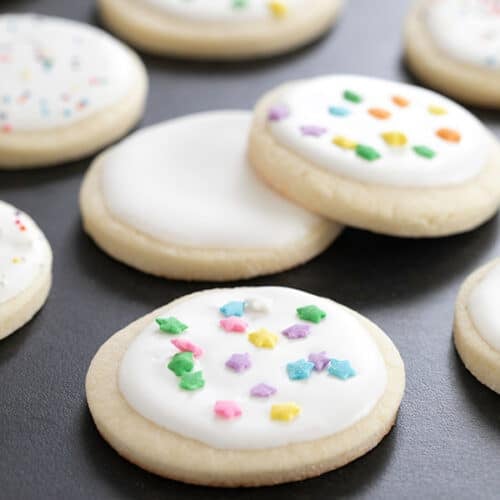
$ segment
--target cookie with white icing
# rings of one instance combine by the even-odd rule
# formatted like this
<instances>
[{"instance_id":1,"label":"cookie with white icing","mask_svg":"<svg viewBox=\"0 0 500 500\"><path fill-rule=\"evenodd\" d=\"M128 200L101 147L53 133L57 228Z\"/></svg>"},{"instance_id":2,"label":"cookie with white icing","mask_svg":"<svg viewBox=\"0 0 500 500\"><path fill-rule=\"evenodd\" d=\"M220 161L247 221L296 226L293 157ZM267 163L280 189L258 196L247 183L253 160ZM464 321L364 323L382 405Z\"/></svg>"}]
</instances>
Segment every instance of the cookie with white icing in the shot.
<instances>
[{"instance_id":1,"label":"cookie with white icing","mask_svg":"<svg viewBox=\"0 0 500 500\"><path fill-rule=\"evenodd\" d=\"M200 59L217 59L236 60L269 56L291 50L309 42L328 30L338 15L343 0L135 0L99 0L100 12L106 24L121 37L140 49L157 54Z\"/></svg>"},{"instance_id":2,"label":"cookie with white icing","mask_svg":"<svg viewBox=\"0 0 500 500\"><path fill-rule=\"evenodd\" d=\"M434 92L406 84L361 76L333 75L286 84L268 93L257 104L250 138L249 155L252 166L267 183L292 200L311 210L345 224L392 235L412 237L431 237L463 232L474 228L489 218L497 211L500 201L500 156L498 144L491 133L467 110L450 100Z\"/></svg>"},{"instance_id":3,"label":"cookie with white icing","mask_svg":"<svg viewBox=\"0 0 500 500\"><path fill-rule=\"evenodd\" d=\"M8 14L0 17L0 168L40 167L62 163L89 155L122 136L136 123L142 114L147 90L147 76L142 62L130 49L106 33L92 26L65 19L28 14L24 15Z\"/></svg>"},{"instance_id":4,"label":"cookie with white icing","mask_svg":"<svg viewBox=\"0 0 500 500\"><path fill-rule=\"evenodd\" d=\"M51 286L52 266L52 254L49 244L42 232L29 216L7 203L0 201L0 339L4 338L20 328L31 319L45 303Z\"/></svg>"},{"instance_id":5,"label":"cookie with white icing","mask_svg":"<svg viewBox=\"0 0 500 500\"><path fill-rule=\"evenodd\" d=\"M450 96L468 104L496 108L500 108L500 0L419 0L409 13L406 24L405 39L406 59L411 70L425 83Z\"/></svg>"},{"instance_id":6,"label":"cookie with white icing","mask_svg":"<svg viewBox=\"0 0 500 500\"><path fill-rule=\"evenodd\" d=\"M456 348L466 367L479 381L494 391L500 394L500 322L497 303L500 292L500 258L495 260L483 266L470 275L462 286L458 295L455 312L454 331L454 339Z\"/></svg>"},{"instance_id":7,"label":"cookie with white icing","mask_svg":"<svg viewBox=\"0 0 500 500\"><path fill-rule=\"evenodd\" d=\"M301 264L323 251L339 234L341 226L309 212L277 195L257 178L246 160L246 143L252 114L244 111L218 111L187 116L141 130L98 157L88 171L81 190L81 210L85 229L101 248L115 258L148 273L175 279L222 281L278 272Z\"/></svg>"},{"instance_id":8,"label":"cookie with white icing","mask_svg":"<svg viewBox=\"0 0 500 500\"><path fill-rule=\"evenodd\" d=\"M290 288L274 287L211 289L181 298L136 321L110 338L96 354L87 373L86 390L89 407L99 432L125 458L153 473L190 483L236 487L268 485L313 477L344 465L366 453L380 442L394 424L405 386L404 366L397 349L378 327L357 313L328 299Z\"/></svg>"}]
</instances>

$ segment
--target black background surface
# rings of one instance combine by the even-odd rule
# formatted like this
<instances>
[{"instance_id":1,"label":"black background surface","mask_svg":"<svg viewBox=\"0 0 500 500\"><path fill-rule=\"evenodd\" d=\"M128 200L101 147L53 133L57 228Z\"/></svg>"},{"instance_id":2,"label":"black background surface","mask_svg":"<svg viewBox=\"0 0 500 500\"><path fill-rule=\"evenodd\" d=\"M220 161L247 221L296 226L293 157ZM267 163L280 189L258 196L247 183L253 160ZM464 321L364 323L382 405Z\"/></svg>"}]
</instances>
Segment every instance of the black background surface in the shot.
<instances>
[{"instance_id":1,"label":"black background surface","mask_svg":"<svg viewBox=\"0 0 500 500\"><path fill-rule=\"evenodd\" d=\"M54 286L47 304L30 324L0 343L0 499L204 498L253 499L258 493L263 498L362 498L383 499L418 498L500 498L500 397L482 386L464 368L453 348L451 333L454 302L459 285L469 272L500 253L498 217L470 234L427 241L395 239L347 229L336 244L311 263L290 272L250 281L246 284L287 285L330 297L355 309L377 322L392 337L406 363L407 389L396 428L373 452L344 468L309 481L271 488L227 491L189 486L155 477L121 459L98 435L85 403L84 379L90 360L101 344L114 332L153 309L183 294L206 288L207 284L193 284L155 279L109 259L82 233L77 202L79 186L90 159L56 168L12 173L0 172L0 197L33 215L54 247ZM283 81L331 72L348 72L411 81L401 64L401 27L409 2L401 0L352 0L338 26L322 40L291 55L254 63L232 64L193 63L144 57L152 80L144 125L202 110L251 107L260 94ZM32 11L98 23L92 0L1 0L0 11ZM500 113L481 112L480 116L499 135Z\"/></svg>"}]
</instances>

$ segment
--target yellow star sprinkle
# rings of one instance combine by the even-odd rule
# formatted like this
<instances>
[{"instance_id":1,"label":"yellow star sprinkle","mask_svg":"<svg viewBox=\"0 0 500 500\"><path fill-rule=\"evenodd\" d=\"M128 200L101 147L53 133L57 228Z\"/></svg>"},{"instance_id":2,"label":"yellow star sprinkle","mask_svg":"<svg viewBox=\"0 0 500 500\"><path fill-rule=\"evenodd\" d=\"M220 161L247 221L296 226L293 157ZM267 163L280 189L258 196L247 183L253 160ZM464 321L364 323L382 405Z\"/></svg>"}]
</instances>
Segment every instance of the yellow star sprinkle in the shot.
<instances>
[{"instance_id":1,"label":"yellow star sprinkle","mask_svg":"<svg viewBox=\"0 0 500 500\"><path fill-rule=\"evenodd\" d=\"M332 141L333 143L343 149L346 149L353 150L356 148L357 144L356 142L342 136L336 136Z\"/></svg>"},{"instance_id":2,"label":"yellow star sprinkle","mask_svg":"<svg viewBox=\"0 0 500 500\"><path fill-rule=\"evenodd\" d=\"M433 105L432 105L428 107L429 114L430 113L434 115L443 115L447 114L447 110L441 107Z\"/></svg>"},{"instance_id":3,"label":"yellow star sprinkle","mask_svg":"<svg viewBox=\"0 0 500 500\"><path fill-rule=\"evenodd\" d=\"M271 0L268 5L270 10L274 16L274 17L279 18L284 18L288 13L288 7L284 1L282 0Z\"/></svg>"},{"instance_id":4,"label":"yellow star sprinkle","mask_svg":"<svg viewBox=\"0 0 500 500\"><path fill-rule=\"evenodd\" d=\"M290 403L276 404L272 406L270 416L272 420L285 421L290 421L296 418L301 412L301 407L291 401Z\"/></svg>"},{"instance_id":5,"label":"yellow star sprinkle","mask_svg":"<svg viewBox=\"0 0 500 500\"><path fill-rule=\"evenodd\" d=\"M278 340L278 336L270 332L267 329L263 328L255 332L250 333L248 336L248 340L257 347L262 348L267 348L271 349L274 348Z\"/></svg>"},{"instance_id":6,"label":"yellow star sprinkle","mask_svg":"<svg viewBox=\"0 0 500 500\"><path fill-rule=\"evenodd\" d=\"M391 132L386 132L381 135L385 142L390 146L394 147L398 147L405 146L408 141L406 135L400 132L393 131Z\"/></svg>"},{"instance_id":7,"label":"yellow star sprinkle","mask_svg":"<svg viewBox=\"0 0 500 500\"><path fill-rule=\"evenodd\" d=\"M13 257L12 259L12 263L14 264L18 264L22 262L22 259L19 257Z\"/></svg>"}]
</instances>

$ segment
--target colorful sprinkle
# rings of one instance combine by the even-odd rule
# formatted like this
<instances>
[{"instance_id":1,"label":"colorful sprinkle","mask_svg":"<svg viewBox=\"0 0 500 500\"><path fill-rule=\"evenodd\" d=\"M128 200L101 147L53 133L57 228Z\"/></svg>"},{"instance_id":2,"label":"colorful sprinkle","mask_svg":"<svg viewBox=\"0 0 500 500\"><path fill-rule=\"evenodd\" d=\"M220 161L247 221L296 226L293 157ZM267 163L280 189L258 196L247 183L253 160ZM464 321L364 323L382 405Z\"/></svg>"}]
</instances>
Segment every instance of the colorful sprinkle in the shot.
<instances>
[{"instance_id":1,"label":"colorful sprinkle","mask_svg":"<svg viewBox=\"0 0 500 500\"><path fill-rule=\"evenodd\" d=\"M343 380L345 380L355 376L357 372L353 368L348 360L341 360L331 359L330 363L328 367L328 373L333 376Z\"/></svg>"},{"instance_id":2,"label":"colorful sprinkle","mask_svg":"<svg viewBox=\"0 0 500 500\"><path fill-rule=\"evenodd\" d=\"M185 331L189 327L174 317L170 317L168 318L157 318L155 320L159 327L161 331L170 334L179 334Z\"/></svg>"},{"instance_id":3,"label":"colorful sprinkle","mask_svg":"<svg viewBox=\"0 0 500 500\"><path fill-rule=\"evenodd\" d=\"M280 0L271 0L268 5L271 12L276 18L285 18L288 13L288 7L286 3L284 1Z\"/></svg>"},{"instance_id":4,"label":"colorful sprinkle","mask_svg":"<svg viewBox=\"0 0 500 500\"><path fill-rule=\"evenodd\" d=\"M278 390L274 387L263 383L261 383L251 388L250 392L251 396L256 397L262 398L266 398L271 396L275 394Z\"/></svg>"},{"instance_id":5,"label":"colorful sprinkle","mask_svg":"<svg viewBox=\"0 0 500 500\"><path fill-rule=\"evenodd\" d=\"M248 370L251 366L251 361L250 356L247 352L242 354L234 354L226 361L225 366L229 368L238 373Z\"/></svg>"},{"instance_id":6,"label":"colorful sprinkle","mask_svg":"<svg viewBox=\"0 0 500 500\"><path fill-rule=\"evenodd\" d=\"M193 353L194 357L197 358L201 357L203 354L203 349L190 341L182 338L171 339L171 343L178 349L182 352L189 352Z\"/></svg>"},{"instance_id":7,"label":"colorful sprinkle","mask_svg":"<svg viewBox=\"0 0 500 500\"><path fill-rule=\"evenodd\" d=\"M330 362L330 358L327 355L325 351L323 351L319 353L312 353L308 356L308 360L314 364L314 370L318 371L322 371L328 366Z\"/></svg>"},{"instance_id":8,"label":"colorful sprinkle","mask_svg":"<svg viewBox=\"0 0 500 500\"><path fill-rule=\"evenodd\" d=\"M368 110L368 113L372 116L377 119L384 120L390 118L391 114L390 112L384 109L380 108L372 108Z\"/></svg>"},{"instance_id":9,"label":"colorful sprinkle","mask_svg":"<svg viewBox=\"0 0 500 500\"><path fill-rule=\"evenodd\" d=\"M425 146L419 145L420 146L415 146L413 147L413 151L418 155L425 158L430 159L434 158L436 155L435 151Z\"/></svg>"},{"instance_id":10,"label":"colorful sprinkle","mask_svg":"<svg viewBox=\"0 0 500 500\"><path fill-rule=\"evenodd\" d=\"M272 333L266 329L263 328L255 332L250 333L248 336L248 340L258 348L266 348L270 349L274 348L278 340L278 336Z\"/></svg>"},{"instance_id":11,"label":"colorful sprinkle","mask_svg":"<svg viewBox=\"0 0 500 500\"><path fill-rule=\"evenodd\" d=\"M283 105L275 105L270 108L268 112L268 120L271 121L280 121L285 119L290 116L290 113L289 108Z\"/></svg>"},{"instance_id":12,"label":"colorful sprinkle","mask_svg":"<svg viewBox=\"0 0 500 500\"><path fill-rule=\"evenodd\" d=\"M343 149L351 150L355 150L357 145L357 143L345 137L341 136L337 136L332 140L333 144L334 144Z\"/></svg>"},{"instance_id":13,"label":"colorful sprinkle","mask_svg":"<svg viewBox=\"0 0 500 500\"><path fill-rule=\"evenodd\" d=\"M287 373L290 380L304 380L309 378L315 365L312 362L301 359L295 362L288 363L286 367Z\"/></svg>"},{"instance_id":14,"label":"colorful sprinkle","mask_svg":"<svg viewBox=\"0 0 500 500\"><path fill-rule=\"evenodd\" d=\"M194 367L194 358L192 352L182 352L174 355L172 359L168 364L168 368L172 371L178 376L182 376L183 374L188 373L192 371Z\"/></svg>"},{"instance_id":15,"label":"colorful sprinkle","mask_svg":"<svg viewBox=\"0 0 500 500\"><path fill-rule=\"evenodd\" d=\"M442 128L437 131L436 134L438 137L448 142L458 143L461 141L461 137L460 133L455 130L447 128Z\"/></svg>"},{"instance_id":16,"label":"colorful sprinkle","mask_svg":"<svg viewBox=\"0 0 500 500\"><path fill-rule=\"evenodd\" d=\"M401 147L406 145L408 141L407 137L404 133L396 131L387 132L380 134L386 143L388 145L392 147Z\"/></svg>"},{"instance_id":17,"label":"colorful sprinkle","mask_svg":"<svg viewBox=\"0 0 500 500\"><path fill-rule=\"evenodd\" d=\"M198 371L193 373L186 373L181 376L179 387L185 390L193 391L204 387L205 383L202 371Z\"/></svg>"},{"instance_id":18,"label":"colorful sprinkle","mask_svg":"<svg viewBox=\"0 0 500 500\"><path fill-rule=\"evenodd\" d=\"M230 332L244 333L249 325L240 318L235 316L231 316L231 317L220 320L220 325L225 331Z\"/></svg>"},{"instance_id":19,"label":"colorful sprinkle","mask_svg":"<svg viewBox=\"0 0 500 500\"><path fill-rule=\"evenodd\" d=\"M245 308L245 303L240 301L232 301L222 306L219 310L225 317L237 316L239 317L243 316Z\"/></svg>"},{"instance_id":20,"label":"colorful sprinkle","mask_svg":"<svg viewBox=\"0 0 500 500\"><path fill-rule=\"evenodd\" d=\"M232 3L233 8L239 9L240 8L244 8L248 6L248 0L233 0Z\"/></svg>"},{"instance_id":21,"label":"colorful sprinkle","mask_svg":"<svg viewBox=\"0 0 500 500\"><path fill-rule=\"evenodd\" d=\"M410 105L410 101L407 99L401 96L393 96L392 98L392 102L396 105L400 107L407 107Z\"/></svg>"},{"instance_id":22,"label":"colorful sprinkle","mask_svg":"<svg viewBox=\"0 0 500 500\"><path fill-rule=\"evenodd\" d=\"M356 154L360 157L368 161L374 161L380 158L382 156L375 149L371 147L366 145L358 144L356 147Z\"/></svg>"},{"instance_id":23,"label":"colorful sprinkle","mask_svg":"<svg viewBox=\"0 0 500 500\"><path fill-rule=\"evenodd\" d=\"M252 297L245 300L245 307L249 312L260 313L268 313L272 310L273 300L269 298L265 297Z\"/></svg>"},{"instance_id":24,"label":"colorful sprinkle","mask_svg":"<svg viewBox=\"0 0 500 500\"><path fill-rule=\"evenodd\" d=\"M444 108L439 106L433 105L432 105L428 107L428 109L429 113L438 116L447 114L447 110Z\"/></svg>"},{"instance_id":25,"label":"colorful sprinkle","mask_svg":"<svg viewBox=\"0 0 500 500\"><path fill-rule=\"evenodd\" d=\"M278 421L291 421L301 414L301 407L295 403L291 402L289 403L285 403L272 405L270 415L270 419Z\"/></svg>"},{"instance_id":26,"label":"colorful sprinkle","mask_svg":"<svg viewBox=\"0 0 500 500\"><path fill-rule=\"evenodd\" d=\"M234 401L218 401L215 403L214 410L215 414L220 417L227 420L236 418L242 416L242 411L239 405Z\"/></svg>"},{"instance_id":27,"label":"colorful sprinkle","mask_svg":"<svg viewBox=\"0 0 500 500\"><path fill-rule=\"evenodd\" d=\"M327 129L324 127L313 125L305 125L300 127L300 130L303 136L317 137L321 137L323 135L327 132Z\"/></svg>"},{"instance_id":28,"label":"colorful sprinkle","mask_svg":"<svg viewBox=\"0 0 500 500\"><path fill-rule=\"evenodd\" d=\"M362 97L358 94L350 90L345 90L343 94L344 99L350 102L355 103L357 104L362 102Z\"/></svg>"},{"instance_id":29,"label":"colorful sprinkle","mask_svg":"<svg viewBox=\"0 0 500 500\"><path fill-rule=\"evenodd\" d=\"M2 125L0 130L4 133L8 133L12 132L13 128L12 125L8 124L3 124L5 125Z\"/></svg>"},{"instance_id":30,"label":"colorful sprinkle","mask_svg":"<svg viewBox=\"0 0 500 500\"><path fill-rule=\"evenodd\" d=\"M329 113L334 116L339 117L344 117L349 115L350 114L350 110L346 108L342 107L332 106L329 109Z\"/></svg>"},{"instance_id":31,"label":"colorful sprinkle","mask_svg":"<svg viewBox=\"0 0 500 500\"><path fill-rule=\"evenodd\" d=\"M310 333L311 329L310 325L302 324L296 324L289 327L282 332L284 336L290 339L296 339L303 338L307 337Z\"/></svg>"},{"instance_id":32,"label":"colorful sprinkle","mask_svg":"<svg viewBox=\"0 0 500 500\"><path fill-rule=\"evenodd\" d=\"M326 312L314 305L310 305L302 307L297 309L298 317L302 320L311 322L317 324L327 316Z\"/></svg>"}]
</instances>

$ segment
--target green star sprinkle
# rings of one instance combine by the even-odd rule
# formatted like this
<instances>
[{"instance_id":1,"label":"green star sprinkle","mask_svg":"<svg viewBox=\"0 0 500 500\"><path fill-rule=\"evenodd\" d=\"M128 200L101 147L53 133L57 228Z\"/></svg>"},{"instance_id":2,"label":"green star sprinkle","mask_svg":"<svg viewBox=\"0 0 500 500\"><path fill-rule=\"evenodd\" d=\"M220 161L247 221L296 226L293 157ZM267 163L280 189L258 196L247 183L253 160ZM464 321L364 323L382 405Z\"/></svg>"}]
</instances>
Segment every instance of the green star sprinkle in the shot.
<instances>
[{"instance_id":1,"label":"green star sprinkle","mask_svg":"<svg viewBox=\"0 0 500 500\"><path fill-rule=\"evenodd\" d=\"M232 3L232 7L236 9L242 8L246 8L248 5L248 0L233 0Z\"/></svg>"},{"instance_id":2,"label":"green star sprinkle","mask_svg":"<svg viewBox=\"0 0 500 500\"><path fill-rule=\"evenodd\" d=\"M360 157L368 161L373 161L379 159L381 156L375 149L369 146L363 145L361 144L356 146L356 154Z\"/></svg>"},{"instance_id":3,"label":"green star sprinkle","mask_svg":"<svg viewBox=\"0 0 500 500\"><path fill-rule=\"evenodd\" d=\"M205 383L202 371L191 373L187 373L182 375L179 386L184 390L193 391L204 387Z\"/></svg>"},{"instance_id":4,"label":"green star sprinkle","mask_svg":"<svg viewBox=\"0 0 500 500\"><path fill-rule=\"evenodd\" d=\"M314 305L307 306L301 307L297 309L297 313L300 319L305 321L309 321L313 323L318 323L328 315L321 309Z\"/></svg>"},{"instance_id":5,"label":"green star sprinkle","mask_svg":"<svg viewBox=\"0 0 500 500\"><path fill-rule=\"evenodd\" d=\"M174 317L170 317L168 318L156 318L156 322L158 325L161 331L166 333L173 334L179 334L186 330L189 327Z\"/></svg>"},{"instance_id":6,"label":"green star sprinkle","mask_svg":"<svg viewBox=\"0 0 500 500\"><path fill-rule=\"evenodd\" d=\"M182 376L187 373L191 372L194 366L194 357L192 352L184 352L175 354L171 361L169 362L168 367L173 372L178 376Z\"/></svg>"},{"instance_id":7,"label":"green star sprinkle","mask_svg":"<svg viewBox=\"0 0 500 500\"><path fill-rule=\"evenodd\" d=\"M360 95L350 90L345 90L343 94L344 99L351 102L356 104L361 103L363 99Z\"/></svg>"},{"instance_id":8,"label":"green star sprinkle","mask_svg":"<svg viewBox=\"0 0 500 500\"><path fill-rule=\"evenodd\" d=\"M435 151L425 146L414 146L413 149L416 154L425 158L430 159L434 158L436 155Z\"/></svg>"}]
</instances>

